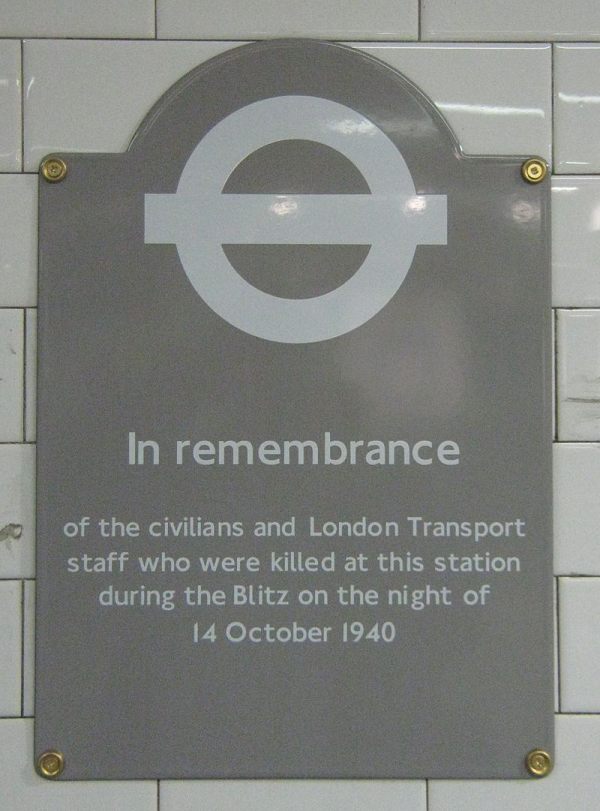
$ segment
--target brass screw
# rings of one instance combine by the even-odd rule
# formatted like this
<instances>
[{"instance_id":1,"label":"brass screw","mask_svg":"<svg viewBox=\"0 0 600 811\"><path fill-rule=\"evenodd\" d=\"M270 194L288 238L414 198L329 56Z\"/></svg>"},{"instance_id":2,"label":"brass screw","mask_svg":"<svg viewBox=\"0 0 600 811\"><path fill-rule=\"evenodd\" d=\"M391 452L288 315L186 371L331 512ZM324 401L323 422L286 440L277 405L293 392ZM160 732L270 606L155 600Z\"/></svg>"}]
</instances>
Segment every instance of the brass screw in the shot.
<instances>
[{"instance_id":1,"label":"brass screw","mask_svg":"<svg viewBox=\"0 0 600 811\"><path fill-rule=\"evenodd\" d=\"M530 183L535 184L543 181L547 174L548 169L547 164L543 159L534 157L529 159L522 164L521 171L523 179Z\"/></svg>"},{"instance_id":2,"label":"brass screw","mask_svg":"<svg viewBox=\"0 0 600 811\"><path fill-rule=\"evenodd\" d=\"M38 759L37 764L40 775L46 778L53 779L59 777L65 769L65 762L63 754L57 751L45 751Z\"/></svg>"},{"instance_id":3,"label":"brass screw","mask_svg":"<svg viewBox=\"0 0 600 811\"><path fill-rule=\"evenodd\" d=\"M552 770L553 766L552 759L549 753L540 749L534 749L527 754L526 759L526 765L529 772L536 777L543 777L548 775Z\"/></svg>"},{"instance_id":4,"label":"brass screw","mask_svg":"<svg viewBox=\"0 0 600 811\"><path fill-rule=\"evenodd\" d=\"M41 172L45 180L51 183L61 182L67 176L67 164L63 159L56 157L48 157L41 162Z\"/></svg>"}]
</instances>

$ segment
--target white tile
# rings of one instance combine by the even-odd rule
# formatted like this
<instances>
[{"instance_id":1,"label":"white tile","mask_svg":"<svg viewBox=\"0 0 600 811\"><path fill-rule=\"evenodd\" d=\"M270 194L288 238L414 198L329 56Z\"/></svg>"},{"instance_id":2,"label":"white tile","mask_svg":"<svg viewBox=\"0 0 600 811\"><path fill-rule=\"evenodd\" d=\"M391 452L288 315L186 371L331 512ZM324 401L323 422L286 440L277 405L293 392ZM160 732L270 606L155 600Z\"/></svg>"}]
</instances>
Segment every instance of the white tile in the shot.
<instances>
[{"instance_id":1,"label":"white tile","mask_svg":"<svg viewBox=\"0 0 600 811\"><path fill-rule=\"evenodd\" d=\"M26 312L25 329L25 441L34 442L36 438L36 415L37 393L37 310L29 308Z\"/></svg>"},{"instance_id":2,"label":"white tile","mask_svg":"<svg viewBox=\"0 0 600 811\"><path fill-rule=\"evenodd\" d=\"M35 533L35 449L33 445L15 444L1 444L0 452L0 578L16 578L33 577L35 569L34 556Z\"/></svg>"},{"instance_id":3,"label":"white tile","mask_svg":"<svg viewBox=\"0 0 600 811\"><path fill-rule=\"evenodd\" d=\"M26 100L25 105L25 163L27 169L36 171L42 157L52 151L119 152L125 150L136 129L150 108L173 83L199 63L236 45L232 43L149 42L141 43L27 41L25 45ZM402 71L436 102L457 134L465 152L476 154L539 154L550 158L551 130L551 51L549 46L528 45L502 46L389 45L364 46L366 51ZM61 86L63 102L59 110L52 100L54 86Z\"/></svg>"},{"instance_id":4,"label":"white tile","mask_svg":"<svg viewBox=\"0 0 600 811\"><path fill-rule=\"evenodd\" d=\"M554 770L546 777L526 781L516 780L459 780L429 781L429 811L564 811L569 808L575 811L593 811L598 808L598 762L600 758L600 716L578 716L558 715L556 719L556 753ZM532 749L537 745L532 740Z\"/></svg>"},{"instance_id":5,"label":"white tile","mask_svg":"<svg viewBox=\"0 0 600 811\"><path fill-rule=\"evenodd\" d=\"M282 2L278 0L215 0L157 0L157 32L159 38L208 39L212 38L249 39L296 36L332 39L418 39L418 0L370 0L366 2L342 3L338 0L304 0L300 2Z\"/></svg>"},{"instance_id":6,"label":"white tile","mask_svg":"<svg viewBox=\"0 0 600 811\"><path fill-rule=\"evenodd\" d=\"M600 440L600 310L579 309L581 310L558 310L557 354L558 388L558 439L565 441L573 440L582 441Z\"/></svg>"},{"instance_id":7,"label":"white tile","mask_svg":"<svg viewBox=\"0 0 600 811\"><path fill-rule=\"evenodd\" d=\"M53 151L121 152L126 149L137 128L152 106L171 85L198 64L236 44L222 42L192 43L159 42L45 41L26 41L24 45L25 105L25 164L27 170L37 171L41 158ZM60 88L61 104L55 104L56 88Z\"/></svg>"},{"instance_id":8,"label":"white tile","mask_svg":"<svg viewBox=\"0 0 600 811\"><path fill-rule=\"evenodd\" d=\"M600 445L589 443L555 443L554 449L554 565L556 574L600 575L600 488Z\"/></svg>"},{"instance_id":9,"label":"white tile","mask_svg":"<svg viewBox=\"0 0 600 811\"><path fill-rule=\"evenodd\" d=\"M360 781L302 780L289 781L279 780L260 780L198 781L189 780L185 781L160 781L160 811L197 811L201 808L213 811L231 811L236 808L245 811L330 811L367 811L372 808L381 811L426 811L425 781L364 780Z\"/></svg>"},{"instance_id":10,"label":"white tile","mask_svg":"<svg viewBox=\"0 0 600 811\"><path fill-rule=\"evenodd\" d=\"M572 175L552 178L552 300L555 307L600 307L600 177L587 177Z\"/></svg>"},{"instance_id":11,"label":"white tile","mask_svg":"<svg viewBox=\"0 0 600 811\"><path fill-rule=\"evenodd\" d=\"M79 0L75 3L71 0L0 0L0 36L21 37L110 37L116 38L129 37L154 37L154 0L101 0Z\"/></svg>"},{"instance_id":12,"label":"white tile","mask_svg":"<svg viewBox=\"0 0 600 811\"><path fill-rule=\"evenodd\" d=\"M20 581L0 581L0 659L0 716L20 716L21 712L21 619L22 587Z\"/></svg>"},{"instance_id":13,"label":"white tile","mask_svg":"<svg viewBox=\"0 0 600 811\"><path fill-rule=\"evenodd\" d=\"M37 297L37 177L32 175L0 174L0 306L16 307L35 306Z\"/></svg>"},{"instance_id":14,"label":"white tile","mask_svg":"<svg viewBox=\"0 0 600 811\"><path fill-rule=\"evenodd\" d=\"M600 7L595 0L575 0L567 4L562 0L504 0L500 2L482 2L478 0L422 0L422 26L421 31L423 39L471 40L514 40L518 41L600 39Z\"/></svg>"},{"instance_id":15,"label":"white tile","mask_svg":"<svg viewBox=\"0 0 600 811\"><path fill-rule=\"evenodd\" d=\"M563 712L600 712L600 578L591 578L561 578L559 588L559 604L560 610L559 625L560 679L561 707Z\"/></svg>"},{"instance_id":16,"label":"white tile","mask_svg":"<svg viewBox=\"0 0 600 811\"><path fill-rule=\"evenodd\" d=\"M34 655L35 641L35 580L25 580L24 585L23 610L24 614L23 659L23 715L27 717L34 715L34 695L35 659Z\"/></svg>"},{"instance_id":17,"label":"white tile","mask_svg":"<svg viewBox=\"0 0 600 811\"><path fill-rule=\"evenodd\" d=\"M504 155L539 155L551 160L551 45L410 44L406 45L387 44L363 47L367 52L389 63L417 85L438 107L456 134L463 150L468 154Z\"/></svg>"},{"instance_id":18,"label":"white tile","mask_svg":"<svg viewBox=\"0 0 600 811\"><path fill-rule=\"evenodd\" d=\"M0 748L3 760L3 767L0 771L0 797L5 811L156 811L156 800L157 790L155 781L57 781L45 780L37 775L33 766L33 719L28 719L0 720ZM68 753L64 753L66 762L68 767Z\"/></svg>"},{"instance_id":19,"label":"white tile","mask_svg":"<svg viewBox=\"0 0 600 811\"><path fill-rule=\"evenodd\" d=\"M556 350L556 334L557 330L556 325L557 311L553 309L552 314L552 371L552 435L553 439L558 439L557 430L558 417L556 413ZM28 439L27 434L25 434L25 439Z\"/></svg>"},{"instance_id":20,"label":"white tile","mask_svg":"<svg viewBox=\"0 0 600 811\"><path fill-rule=\"evenodd\" d=\"M555 100L554 104L555 164L554 171L560 173L600 173L600 141L598 134L600 127L600 85L597 78L600 73L600 44L570 44L555 46L554 73L554 86ZM600 13L600 5L596 3L596 8Z\"/></svg>"},{"instance_id":21,"label":"white tile","mask_svg":"<svg viewBox=\"0 0 600 811\"><path fill-rule=\"evenodd\" d=\"M20 171L21 166L21 45L19 41L0 40L0 172L11 172ZM2 13L0 8L0 20Z\"/></svg>"},{"instance_id":22,"label":"white tile","mask_svg":"<svg viewBox=\"0 0 600 811\"><path fill-rule=\"evenodd\" d=\"M559 661L558 638L558 582L559 578L555 577L553 586L553 603L554 657L554 709L555 713L560 712L559 677ZM27 610L26 606L27 594L25 590L25 623L27 620ZM27 673L26 658L24 661L24 680ZM27 648L25 641L25 657ZM24 686L24 697L26 693L26 689Z\"/></svg>"},{"instance_id":23,"label":"white tile","mask_svg":"<svg viewBox=\"0 0 600 811\"><path fill-rule=\"evenodd\" d=\"M0 442L8 442L21 441L23 437L23 404L24 324L23 311L15 309L0 309Z\"/></svg>"}]
</instances>

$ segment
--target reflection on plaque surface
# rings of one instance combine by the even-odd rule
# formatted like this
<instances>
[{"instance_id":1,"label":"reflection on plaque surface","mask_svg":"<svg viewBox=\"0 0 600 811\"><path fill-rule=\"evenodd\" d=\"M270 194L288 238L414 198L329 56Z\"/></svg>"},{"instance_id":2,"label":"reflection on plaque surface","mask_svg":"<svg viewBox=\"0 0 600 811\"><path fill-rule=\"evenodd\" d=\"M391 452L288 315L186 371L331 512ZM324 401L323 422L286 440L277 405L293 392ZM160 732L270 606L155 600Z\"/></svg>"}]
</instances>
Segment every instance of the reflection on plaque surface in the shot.
<instances>
[{"instance_id":1,"label":"reflection on plaque surface","mask_svg":"<svg viewBox=\"0 0 600 811\"><path fill-rule=\"evenodd\" d=\"M166 93L143 122L126 154L60 154L67 173L50 165L40 180L40 233L36 751L62 754L59 779L236 777L517 778L535 773L525 758L534 749L553 753L549 249L549 181L521 174L526 157L466 157L440 114L415 86L383 63L345 46L298 40L254 44L233 49L198 67Z\"/></svg>"}]
</instances>

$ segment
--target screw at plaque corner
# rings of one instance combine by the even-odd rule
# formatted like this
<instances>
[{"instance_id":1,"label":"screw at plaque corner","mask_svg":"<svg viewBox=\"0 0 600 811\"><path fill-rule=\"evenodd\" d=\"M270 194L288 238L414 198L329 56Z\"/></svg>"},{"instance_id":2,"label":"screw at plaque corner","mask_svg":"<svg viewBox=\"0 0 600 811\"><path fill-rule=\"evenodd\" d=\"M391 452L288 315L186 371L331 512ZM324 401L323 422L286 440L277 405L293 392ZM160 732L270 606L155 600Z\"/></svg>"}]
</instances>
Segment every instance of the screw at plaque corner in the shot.
<instances>
[{"instance_id":1,"label":"screw at plaque corner","mask_svg":"<svg viewBox=\"0 0 600 811\"><path fill-rule=\"evenodd\" d=\"M546 161L541 158L533 157L524 162L521 167L521 172L523 179L530 183L535 184L543 181L547 174L548 168Z\"/></svg>"},{"instance_id":2,"label":"screw at plaque corner","mask_svg":"<svg viewBox=\"0 0 600 811\"><path fill-rule=\"evenodd\" d=\"M53 751L47 751L40 755L37 761L38 772L42 776L49 779L54 779L60 776L64 770L65 766L65 760L63 754L60 752L52 750Z\"/></svg>"},{"instance_id":3,"label":"screw at plaque corner","mask_svg":"<svg viewBox=\"0 0 600 811\"><path fill-rule=\"evenodd\" d=\"M534 749L527 754L526 759L526 765L529 772L536 777L545 777L552 771L553 765L552 759L550 755L547 751L539 749Z\"/></svg>"},{"instance_id":4,"label":"screw at plaque corner","mask_svg":"<svg viewBox=\"0 0 600 811\"><path fill-rule=\"evenodd\" d=\"M44 159L41 164L40 168L42 175L47 182L54 183L62 181L67 176L67 165L65 161L58 157L51 156Z\"/></svg>"}]
</instances>

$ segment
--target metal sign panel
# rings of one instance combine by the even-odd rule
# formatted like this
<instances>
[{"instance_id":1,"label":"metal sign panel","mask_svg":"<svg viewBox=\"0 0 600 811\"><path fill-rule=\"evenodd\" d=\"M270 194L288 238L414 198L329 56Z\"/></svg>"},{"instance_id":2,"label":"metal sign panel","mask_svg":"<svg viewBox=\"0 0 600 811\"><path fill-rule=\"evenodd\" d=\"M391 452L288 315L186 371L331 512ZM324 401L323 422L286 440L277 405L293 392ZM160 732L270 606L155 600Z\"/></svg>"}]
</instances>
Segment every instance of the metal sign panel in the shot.
<instances>
[{"instance_id":1,"label":"metal sign panel","mask_svg":"<svg viewBox=\"0 0 600 811\"><path fill-rule=\"evenodd\" d=\"M63 779L236 777L511 778L528 776L527 752L553 749L549 249L549 182L522 177L522 157L465 157L436 108L405 78L366 54L346 47L309 41L275 41L236 48L198 67L169 91L147 117L125 155L69 154L45 163L40 185L40 232L36 756Z\"/></svg>"}]
</instances>

